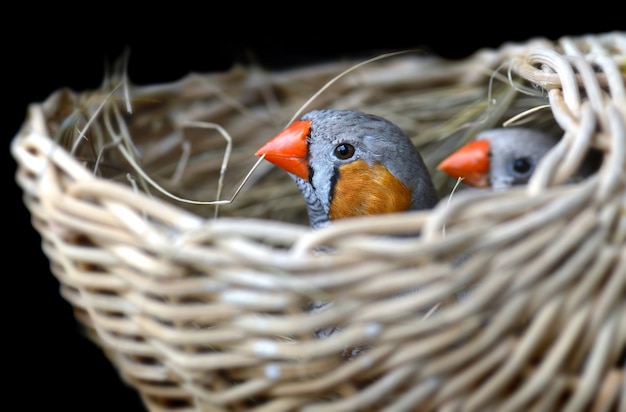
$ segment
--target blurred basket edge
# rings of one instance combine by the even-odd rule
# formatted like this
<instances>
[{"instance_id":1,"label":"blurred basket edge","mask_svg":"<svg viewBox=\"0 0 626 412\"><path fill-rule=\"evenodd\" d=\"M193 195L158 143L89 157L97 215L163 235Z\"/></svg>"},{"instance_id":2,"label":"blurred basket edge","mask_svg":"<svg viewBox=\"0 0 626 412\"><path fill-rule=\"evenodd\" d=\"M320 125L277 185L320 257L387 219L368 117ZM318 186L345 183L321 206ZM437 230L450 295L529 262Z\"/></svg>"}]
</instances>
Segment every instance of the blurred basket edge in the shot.
<instances>
[{"instance_id":1,"label":"blurred basket edge","mask_svg":"<svg viewBox=\"0 0 626 412\"><path fill-rule=\"evenodd\" d=\"M64 297L74 306L76 318L152 411L387 410L485 411L490 410L561 410L622 411L626 409L625 349L626 345L626 35L619 32L546 41L541 38L481 51L459 62L408 54L364 65L316 99L315 107L355 108L388 116L406 129L416 128L415 142L425 150L431 166L471 133L450 123L457 117L487 127L543 103L568 143L552 151L544 167L528 187L484 195L459 192L432 211L345 221L315 233L302 224L305 212L291 181L269 166L248 184L232 204L220 206L221 218L213 219L205 206L186 206L145 188L146 180L129 159L140 159L142 171L168 189L190 199L214 199L221 163L223 138L199 139L207 131L193 122L216 122L232 135L234 146L224 187L231 191L250 167L253 150L276 133L314 92L351 65L340 62L273 73L238 67L227 73L188 76L173 84L119 87L112 81L96 91L76 93L62 88L41 104L33 104L10 149L18 164L16 178ZM599 173L577 184L561 185L590 147L605 152ZM496 71L521 87L518 92L502 80L498 99L510 99L502 111L467 111L470 102L484 101ZM309 314L304 307L313 299L333 299L332 309ZM341 326L343 331L321 341L313 334L315 328ZM421 232L420 238L396 239L379 235L406 231ZM426 95L444 114L416 101ZM390 299L410 287L422 291ZM133 113L126 112L124 92L129 95ZM472 291L457 300L458 292L470 286ZM530 97L521 92L525 87L538 93ZM178 173L182 158L186 159L184 173Z\"/></svg>"}]
</instances>

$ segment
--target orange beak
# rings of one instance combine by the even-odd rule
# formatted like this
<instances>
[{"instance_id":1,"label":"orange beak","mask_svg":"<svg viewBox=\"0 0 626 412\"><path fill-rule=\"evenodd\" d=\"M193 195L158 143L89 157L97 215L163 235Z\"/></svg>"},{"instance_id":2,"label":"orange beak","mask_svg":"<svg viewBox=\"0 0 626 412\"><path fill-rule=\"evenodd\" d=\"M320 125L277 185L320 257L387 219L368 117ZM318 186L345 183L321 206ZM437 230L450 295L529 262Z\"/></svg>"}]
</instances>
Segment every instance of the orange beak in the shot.
<instances>
[{"instance_id":1,"label":"orange beak","mask_svg":"<svg viewBox=\"0 0 626 412\"><path fill-rule=\"evenodd\" d=\"M265 155L265 159L286 171L306 180L308 180L309 175L308 166L308 150L306 138L309 133L311 122L307 120L294 122L288 127L266 143L254 153L257 156Z\"/></svg>"},{"instance_id":2,"label":"orange beak","mask_svg":"<svg viewBox=\"0 0 626 412\"><path fill-rule=\"evenodd\" d=\"M488 140L478 139L470 142L451 154L440 163L436 168L455 178L463 178L463 183L478 188L486 188L489 186L488 177L490 163L489 159L490 143Z\"/></svg>"}]
</instances>

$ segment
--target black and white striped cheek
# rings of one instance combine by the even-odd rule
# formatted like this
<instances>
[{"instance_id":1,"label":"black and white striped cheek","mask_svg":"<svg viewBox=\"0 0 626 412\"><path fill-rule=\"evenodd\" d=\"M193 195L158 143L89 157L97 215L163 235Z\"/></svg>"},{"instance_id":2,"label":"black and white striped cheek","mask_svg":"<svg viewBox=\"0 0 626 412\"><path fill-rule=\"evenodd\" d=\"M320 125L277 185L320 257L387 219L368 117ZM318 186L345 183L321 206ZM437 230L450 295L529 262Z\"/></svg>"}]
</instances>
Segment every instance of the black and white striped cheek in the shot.
<instances>
[{"instance_id":1,"label":"black and white striped cheek","mask_svg":"<svg viewBox=\"0 0 626 412\"><path fill-rule=\"evenodd\" d=\"M335 193L335 189L339 178L340 172L338 167L334 167L329 181L330 182L328 190L328 196L326 204L328 205L328 213L330 210L330 206L332 203Z\"/></svg>"}]
</instances>

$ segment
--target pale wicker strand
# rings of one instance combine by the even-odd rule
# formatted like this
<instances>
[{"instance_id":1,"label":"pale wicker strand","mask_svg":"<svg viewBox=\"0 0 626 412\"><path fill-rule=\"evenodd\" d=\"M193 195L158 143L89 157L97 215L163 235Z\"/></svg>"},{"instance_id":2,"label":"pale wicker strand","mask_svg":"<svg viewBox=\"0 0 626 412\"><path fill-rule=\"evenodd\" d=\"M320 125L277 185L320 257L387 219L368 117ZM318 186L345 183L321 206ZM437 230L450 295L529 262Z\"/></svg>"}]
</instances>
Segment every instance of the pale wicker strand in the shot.
<instances>
[{"instance_id":1,"label":"pale wicker strand","mask_svg":"<svg viewBox=\"0 0 626 412\"><path fill-rule=\"evenodd\" d=\"M568 324L561 332L558 340L547 354L546 358L540 367L523 383L521 388L502 405L503 410L518 410L526 405L535 397L539 395L550 382L552 378L563 363L568 353L577 342L578 337L582 332L584 325L590 309L588 305L577 308L579 309L570 316Z\"/></svg>"},{"instance_id":2,"label":"pale wicker strand","mask_svg":"<svg viewBox=\"0 0 626 412\"><path fill-rule=\"evenodd\" d=\"M600 181L599 196L601 201L608 198L612 195L617 192L617 188L620 184L623 185L626 180L626 119L620 115L620 111L613 105L609 105L606 109L609 120L609 127L611 132L612 142L612 148L611 152L607 154L607 159L603 165L606 165L606 170L599 170L605 173L605 178ZM625 197L623 193L622 201L622 205L626 205Z\"/></svg>"},{"instance_id":3,"label":"pale wicker strand","mask_svg":"<svg viewBox=\"0 0 626 412\"><path fill-rule=\"evenodd\" d=\"M576 386L576 390L567 403L566 409L577 410L584 410L585 406L593 401L593 394L598 390L598 386L602 383L602 365L608 361L610 352L609 351L612 342L618 339L617 333L618 319L617 311L609 320L609 322L605 322L602 327L595 336L597 337L597 342L592 349L589 361L586 366L585 371Z\"/></svg>"}]
</instances>

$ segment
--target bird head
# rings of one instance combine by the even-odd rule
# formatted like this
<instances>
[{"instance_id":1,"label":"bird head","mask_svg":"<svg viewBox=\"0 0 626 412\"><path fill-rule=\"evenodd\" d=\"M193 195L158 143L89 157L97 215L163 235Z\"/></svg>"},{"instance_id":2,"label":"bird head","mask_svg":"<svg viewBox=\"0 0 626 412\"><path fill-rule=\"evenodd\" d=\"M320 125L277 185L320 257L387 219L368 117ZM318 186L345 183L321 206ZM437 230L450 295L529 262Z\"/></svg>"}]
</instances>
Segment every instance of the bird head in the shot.
<instances>
[{"instance_id":1,"label":"bird head","mask_svg":"<svg viewBox=\"0 0 626 412\"><path fill-rule=\"evenodd\" d=\"M317 227L337 219L355 216L398 212L431 208L437 203L438 198L427 169L418 151L403 131L396 125L383 118L357 111L328 109L309 112L298 121L294 122L256 151L257 156L265 155L265 159L291 174L305 198L312 226Z\"/></svg>"},{"instance_id":2,"label":"bird head","mask_svg":"<svg viewBox=\"0 0 626 412\"><path fill-rule=\"evenodd\" d=\"M528 128L517 127L513 128L505 128L489 129L481 132L472 140L451 154L438 164L437 168L454 178L462 178L464 184L477 188L500 190L504 190L516 185L526 184L529 180L542 157L558 142L558 138L538 130Z\"/></svg>"}]
</instances>

